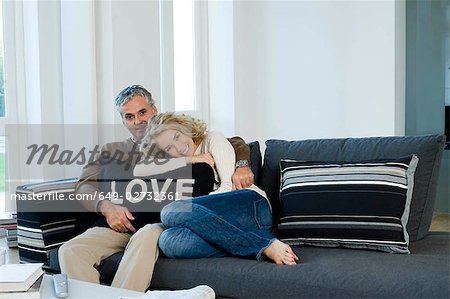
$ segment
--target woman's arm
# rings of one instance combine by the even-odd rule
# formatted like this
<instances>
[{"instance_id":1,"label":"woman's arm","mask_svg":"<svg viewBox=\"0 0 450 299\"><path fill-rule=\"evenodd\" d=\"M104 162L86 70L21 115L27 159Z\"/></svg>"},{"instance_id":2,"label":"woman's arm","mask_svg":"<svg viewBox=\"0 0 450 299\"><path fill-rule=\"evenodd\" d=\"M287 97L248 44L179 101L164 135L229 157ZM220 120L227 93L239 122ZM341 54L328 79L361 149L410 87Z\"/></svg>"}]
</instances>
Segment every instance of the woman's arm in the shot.
<instances>
[{"instance_id":1,"label":"woman's arm","mask_svg":"<svg viewBox=\"0 0 450 299\"><path fill-rule=\"evenodd\" d=\"M209 132L206 138L205 150L210 153L214 157L215 165L220 181L219 188L213 192L218 193L230 191L232 190L232 182L231 178L234 172L235 162L235 153L233 148L229 141L224 136L221 132L213 131Z\"/></svg>"},{"instance_id":2,"label":"woman's arm","mask_svg":"<svg viewBox=\"0 0 450 299\"><path fill-rule=\"evenodd\" d=\"M144 176L149 176L166 172L180 168L184 167L188 164L205 163L209 164L212 167L214 167L214 161L212 157L209 153L204 153L206 154L197 155L190 157L159 159L156 158L143 160L137 163L133 171L133 175L141 177Z\"/></svg>"}]
</instances>

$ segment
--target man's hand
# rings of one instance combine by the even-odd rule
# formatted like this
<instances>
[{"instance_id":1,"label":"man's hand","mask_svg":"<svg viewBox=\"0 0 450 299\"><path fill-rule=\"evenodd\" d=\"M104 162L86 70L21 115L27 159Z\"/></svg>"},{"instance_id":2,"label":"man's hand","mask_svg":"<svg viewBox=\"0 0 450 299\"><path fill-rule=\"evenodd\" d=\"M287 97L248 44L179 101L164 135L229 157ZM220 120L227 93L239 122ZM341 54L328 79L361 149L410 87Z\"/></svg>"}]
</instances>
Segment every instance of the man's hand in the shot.
<instances>
[{"instance_id":1,"label":"man's hand","mask_svg":"<svg viewBox=\"0 0 450 299\"><path fill-rule=\"evenodd\" d=\"M237 168L232 176L233 190L237 190L250 187L254 182L254 176L249 166L246 167L243 167Z\"/></svg>"},{"instance_id":2,"label":"man's hand","mask_svg":"<svg viewBox=\"0 0 450 299\"><path fill-rule=\"evenodd\" d=\"M189 157L186 157L186 162L189 163L195 164L198 163L205 163L209 164L213 169L215 164L213 157L210 153L204 153L206 154L202 154Z\"/></svg>"},{"instance_id":3,"label":"man's hand","mask_svg":"<svg viewBox=\"0 0 450 299\"><path fill-rule=\"evenodd\" d=\"M134 233L136 230L129 220L135 220L131 212L129 212L127 208L117 205L113 204L106 200L105 200L100 203L99 210L104 217L105 217L107 222L111 229L115 231L124 233L129 231Z\"/></svg>"}]
</instances>

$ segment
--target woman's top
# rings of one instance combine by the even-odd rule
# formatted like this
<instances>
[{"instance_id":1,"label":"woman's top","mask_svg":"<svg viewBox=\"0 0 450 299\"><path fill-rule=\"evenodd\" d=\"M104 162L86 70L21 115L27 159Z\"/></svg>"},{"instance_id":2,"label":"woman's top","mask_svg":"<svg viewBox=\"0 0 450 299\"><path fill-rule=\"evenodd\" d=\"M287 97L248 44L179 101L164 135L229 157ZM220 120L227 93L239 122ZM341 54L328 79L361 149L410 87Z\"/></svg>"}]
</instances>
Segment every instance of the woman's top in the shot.
<instances>
[{"instance_id":1,"label":"woman's top","mask_svg":"<svg viewBox=\"0 0 450 299\"><path fill-rule=\"evenodd\" d=\"M207 133L204 139L195 151L194 155L198 155L207 153L211 154L215 162L214 172L216 184L215 185L212 194L232 191L232 176L235 170L235 151L227 138L221 133L217 131L212 131ZM172 158L169 163L153 163L149 164L143 163L138 163L134 169L134 176L148 176L186 166L186 161L184 157L180 158ZM253 184L247 189L254 190L262 196L267 199L265 192Z\"/></svg>"},{"instance_id":2,"label":"woman's top","mask_svg":"<svg viewBox=\"0 0 450 299\"><path fill-rule=\"evenodd\" d=\"M212 155L215 162L214 172L215 174L215 179L217 183L214 187L215 190L210 194L232 191L232 176L235 171L235 153L232 146L222 133L216 131L212 131L207 133L202 143L198 147L193 155L198 155L208 153ZM255 191L267 199L265 192L253 184L247 189Z\"/></svg>"}]
</instances>

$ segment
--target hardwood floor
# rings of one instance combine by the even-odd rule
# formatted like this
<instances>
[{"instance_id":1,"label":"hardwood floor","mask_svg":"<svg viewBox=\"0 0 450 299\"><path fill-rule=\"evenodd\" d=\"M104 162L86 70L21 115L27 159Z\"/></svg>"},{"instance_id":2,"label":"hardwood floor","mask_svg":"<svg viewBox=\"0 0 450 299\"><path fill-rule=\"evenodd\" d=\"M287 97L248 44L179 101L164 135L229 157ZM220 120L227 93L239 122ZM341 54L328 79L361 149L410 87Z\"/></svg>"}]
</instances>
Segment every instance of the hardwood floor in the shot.
<instances>
[{"instance_id":1,"label":"hardwood floor","mask_svg":"<svg viewBox=\"0 0 450 299\"><path fill-rule=\"evenodd\" d=\"M450 232L450 214L442 213L435 213L433 216L431 225L430 230L431 231L445 231Z\"/></svg>"}]
</instances>

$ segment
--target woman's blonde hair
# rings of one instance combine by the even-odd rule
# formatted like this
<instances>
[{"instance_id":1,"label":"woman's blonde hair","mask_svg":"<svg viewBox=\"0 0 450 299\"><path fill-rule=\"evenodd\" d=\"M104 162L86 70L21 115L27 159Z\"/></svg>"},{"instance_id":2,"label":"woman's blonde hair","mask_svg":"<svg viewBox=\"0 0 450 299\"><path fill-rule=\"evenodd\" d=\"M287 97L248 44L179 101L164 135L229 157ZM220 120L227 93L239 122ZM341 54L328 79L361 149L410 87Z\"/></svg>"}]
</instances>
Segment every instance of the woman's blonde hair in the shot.
<instances>
[{"instance_id":1,"label":"woman's blonde hair","mask_svg":"<svg viewBox=\"0 0 450 299\"><path fill-rule=\"evenodd\" d=\"M207 132L207 127L205 123L200 120L184 114L178 114L171 112L157 114L149 121L145 136L144 136L142 144L148 145L152 143L154 138L163 132L172 129L181 132L181 133L190 137L193 139L194 144L198 146L204 139ZM149 145L143 148L143 153L147 156L150 149Z\"/></svg>"}]
</instances>

